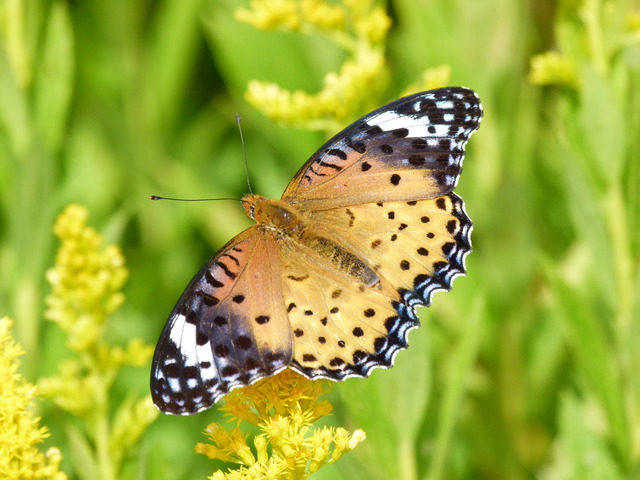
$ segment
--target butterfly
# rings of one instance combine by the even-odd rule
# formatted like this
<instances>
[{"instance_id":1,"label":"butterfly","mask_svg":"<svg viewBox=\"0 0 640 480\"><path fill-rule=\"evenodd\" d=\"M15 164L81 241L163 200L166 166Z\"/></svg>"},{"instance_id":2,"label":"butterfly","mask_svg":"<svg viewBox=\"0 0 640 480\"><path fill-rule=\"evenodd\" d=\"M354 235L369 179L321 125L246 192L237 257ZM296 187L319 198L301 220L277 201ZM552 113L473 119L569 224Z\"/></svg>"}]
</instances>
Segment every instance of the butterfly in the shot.
<instances>
[{"instance_id":1,"label":"butterfly","mask_svg":"<svg viewBox=\"0 0 640 480\"><path fill-rule=\"evenodd\" d=\"M374 367L391 367L397 351L407 347L407 332L420 324L415 307L429 305L433 291L450 289L454 277L465 273L464 258L471 251L470 236L472 225L461 198L453 192L460 174L467 141L480 124L483 107L474 91L461 87L447 87L409 95L371 112L330 139L302 166L291 181L279 201L248 193L242 200L246 214L257 223L228 242L192 279L171 313L157 344L151 370L151 390L154 403L163 413L189 415L205 410L233 389L248 385L289 368L311 379L325 378L337 381L368 376Z\"/></svg>"}]
</instances>

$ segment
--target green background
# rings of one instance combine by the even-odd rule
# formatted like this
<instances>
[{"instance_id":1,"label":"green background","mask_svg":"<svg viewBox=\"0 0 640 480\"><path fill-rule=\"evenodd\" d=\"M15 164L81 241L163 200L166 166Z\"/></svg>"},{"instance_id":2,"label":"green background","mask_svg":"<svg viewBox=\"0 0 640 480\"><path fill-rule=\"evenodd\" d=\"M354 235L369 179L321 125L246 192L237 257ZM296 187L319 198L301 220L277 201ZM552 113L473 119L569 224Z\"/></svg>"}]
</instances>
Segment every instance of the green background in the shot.
<instances>
[{"instance_id":1,"label":"green background","mask_svg":"<svg viewBox=\"0 0 640 480\"><path fill-rule=\"evenodd\" d=\"M458 190L474 223L474 251L467 259L468 276L457 280L451 294L436 294L432 308L420 311L424 326L410 334L410 348L398 355L395 368L335 386L330 397L336 409L330 423L367 431L367 441L313 478L494 479L631 479L640 476L640 283L639 279L640 89L640 5L629 1L395 0L385 5L393 21L387 44L388 85L370 101L376 107L395 98L426 69L449 64L452 84L476 89L484 105L485 119L470 143ZM111 318L107 338L118 345L138 336L153 345L182 288L214 251L249 224L238 202L188 203L148 201L151 194L185 197L241 197L246 191L243 155L234 116L241 113L253 191L277 199L292 176L327 136L274 125L242 100L248 80L272 80L287 88L317 92L327 71L338 70L344 57L324 38L256 30L234 19L234 10L246 2L203 0L0 1L0 313L16 320L16 336L26 350L21 370L31 382L56 371L56 362L68 355L61 330L43 319L44 298L50 290L43 273L53 265L58 242L51 232L54 219L69 202L87 206L91 224L111 243L121 245L130 271L124 306ZM220 416L213 410L191 418L161 417L150 427L120 473L123 478L204 478L220 465L192 452L204 426ZM556 48L572 63L579 87L533 85L529 80L531 56ZM64 469L74 478L71 448L65 435L65 424L74 421L44 398L38 410L53 435L46 443L62 448ZM128 393L148 394L148 369L126 369L113 390L114 403ZM21 4L23 25L11 24L10 11Z\"/></svg>"}]
</instances>

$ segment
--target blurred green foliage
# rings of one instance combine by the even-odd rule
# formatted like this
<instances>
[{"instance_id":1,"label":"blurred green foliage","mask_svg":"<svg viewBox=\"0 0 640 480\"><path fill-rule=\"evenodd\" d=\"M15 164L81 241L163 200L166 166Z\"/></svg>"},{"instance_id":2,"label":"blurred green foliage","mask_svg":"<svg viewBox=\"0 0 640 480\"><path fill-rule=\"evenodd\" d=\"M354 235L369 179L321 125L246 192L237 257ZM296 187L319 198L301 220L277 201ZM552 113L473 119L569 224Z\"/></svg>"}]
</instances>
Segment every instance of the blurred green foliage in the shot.
<instances>
[{"instance_id":1,"label":"blurred green foliage","mask_svg":"<svg viewBox=\"0 0 640 480\"><path fill-rule=\"evenodd\" d=\"M433 308L421 311L424 327L410 334L411 347L397 356L395 368L334 387L335 424L365 430L368 439L351 454L313 478L494 479L631 479L640 476L640 40L640 5L637 0L485 0L392 0L386 5L393 21L386 46L386 74L371 89L371 108L392 100L430 68L449 66L452 84L476 89L486 109L481 129L472 139L458 190L474 223L474 253L467 258L468 276L457 281L452 293L435 295ZM189 197L240 197L246 190L242 152L233 115L241 113L254 192L277 198L292 176L326 136L274 125L242 100L250 80L272 81L285 88L317 92L327 72L339 70L345 54L320 36L260 31L235 19L235 10L249 7L246 0L0 0L0 314L15 318L18 339L26 351L22 372L32 381L51 374L69 353L57 325L44 321L45 272L53 263L58 243L51 231L56 215L73 201L89 208L92 226L123 250L130 276L125 288L126 302L110 320L108 335L111 343L125 345L134 337L154 343L172 306L191 277L216 249L249 224L237 203L182 204L149 202L149 194ZM190 418L159 417L125 462L121 478L206 478L216 465L193 451L205 426L220 415L212 411ZM62 468L72 475L74 450L66 434L70 420L49 402L43 402L42 418L65 457ZM148 393L148 370L130 368L111 389L115 400Z\"/></svg>"}]
</instances>

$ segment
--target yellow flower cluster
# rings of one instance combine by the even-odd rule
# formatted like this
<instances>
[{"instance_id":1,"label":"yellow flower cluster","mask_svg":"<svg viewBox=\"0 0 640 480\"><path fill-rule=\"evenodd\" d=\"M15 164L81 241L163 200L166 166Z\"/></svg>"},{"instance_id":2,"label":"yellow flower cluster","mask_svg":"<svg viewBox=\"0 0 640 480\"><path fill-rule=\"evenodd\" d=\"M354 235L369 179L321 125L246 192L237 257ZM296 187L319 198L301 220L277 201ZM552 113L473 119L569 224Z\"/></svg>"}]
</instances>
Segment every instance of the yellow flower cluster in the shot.
<instances>
[{"instance_id":1,"label":"yellow flower cluster","mask_svg":"<svg viewBox=\"0 0 640 480\"><path fill-rule=\"evenodd\" d=\"M221 424L213 423L204 431L214 444L196 444L196 452L206 455L210 458L240 464L240 468L226 473L219 471L210 476L212 480L255 480L264 478L290 480L305 479L325 465L335 462L345 453L353 449L366 438L364 432L358 429L351 434L343 428L326 427L312 428L312 424L332 411L331 403L319 398L326 390L326 383L319 381L311 381L288 369L277 375L229 394L222 410L239 422L243 420L258 427L263 432L253 439L254 451L247 442L247 437L238 426L228 431Z\"/></svg>"},{"instance_id":2,"label":"yellow flower cluster","mask_svg":"<svg viewBox=\"0 0 640 480\"><path fill-rule=\"evenodd\" d=\"M0 479L44 479L63 480L68 477L58 469L63 456L57 448L52 447L44 454L35 447L49 436L47 429L39 426L39 418L33 416L28 407L34 397L36 388L24 380L17 372L19 363L18 358L24 353L21 347L14 340L11 334L13 323L10 318L0 318Z\"/></svg>"},{"instance_id":3,"label":"yellow flower cluster","mask_svg":"<svg viewBox=\"0 0 640 480\"><path fill-rule=\"evenodd\" d=\"M640 44L640 11L630 13L626 20L626 24L627 30L629 34L629 38L627 42L629 45Z\"/></svg>"},{"instance_id":4,"label":"yellow flower cluster","mask_svg":"<svg viewBox=\"0 0 640 480\"><path fill-rule=\"evenodd\" d=\"M57 255L55 267L47 272L47 278L52 287L52 292L46 299L48 309L45 314L46 318L56 322L68 335L68 346L75 351L86 350L96 344L101 336L107 316L118 308L125 301L121 289L129 275L124 265L124 258L117 246L108 246L104 251L100 251L102 239L94 229L85 226L89 214L86 209L78 205L69 205L58 218L54 227L54 233L61 239L62 243Z\"/></svg>"},{"instance_id":5,"label":"yellow flower cluster","mask_svg":"<svg viewBox=\"0 0 640 480\"><path fill-rule=\"evenodd\" d=\"M565 57L556 51L550 51L533 56L530 63L531 67L529 75L529 81L538 85L555 85L568 87L574 89L578 89L578 80L574 65L569 58Z\"/></svg>"},{"instance_id":6,"label":"yellow flower cluster","mask_svg":"<svg viewBox=\"0 0 640 480\"><path fill-rule=\"evenodd\" d=\"M236 13L236 19L248 23L261 30L270 30L281 29L296 32L308 33L315 30L320 31L342 31L345 26L345 10L340 7L328 4L320 0L251 0L251 10L239 9Z\"/></svg>"},{"instance_id":7,"label":"yellow flower cluster","mask_svg":"<svg viewBox=\"0 0 640 480\"><path fill-rule=\"evenodd\" d=\"M274 121L310 130L334 130L343 125L345 120L358 113L375 91L384 86L385 72L384 45L391 21L383 9L374 6L372 0L347 0L338 6L321 0L252 0L250 10L241 9L236 12L236 18L263 30L281 30L303 34L321 34L347 51L348 56L338 73L330 72L324 77L322 90L314 95L299 90L289 91L271 82L251 81L246 94L247 101Z\"/></svg>"},{"instance_id":8,"label":"yellow flower cluster","mask_svg":"<svg viewBox=\"0 0 640 480\"><path fill-rule=\"evenodd\" d=\"M110 386L118 370L124 365L145 366L152 355L152 347L144 344L138 339L132 339L126 348L107 344L102 341L108 316L116 310L125 300L121 290L128 275L120 249L112 244L101 250L102 238L94 229L85 225L88 217L88 211L83 207L72 204L59 216L54 226L54 232L61 240L55 267L46 272L53 291L46 300L48 308L45 314L46 318L55 322L67 333L67 344L78 356L60 363L59 375L39 381L42 391L53 398L59 406L78 415L92 408L97 398L103 397L101 391ZM76 395L80 391L88 395Z\"/></svg>"},{"instance_id":9,"label":"yellow flower cluster","mask_svg":"<svg viewBox=\"0 0 640 480\"><path fill-rule=\"evenodd\" d=\"M533 56L530 62L529 82L539 85L557 85L579 91L586 87L584 77L595 73L603 77L614 74L619 75L620 60L625 56L628 48L640 45L640 13L631 10L627 12L625 7L610 1L593 1L579 0L568 3L558 10L556 31L563 33L557 36L557 50L549 51Z\"/></svg>"},{"instance_id":10,"label":"yellow flower cluster","mask_svg":"<svg viewBox=\"0 0 640 480\"><path fill-rule=\"evenodd\" d=\"M316 94L309 94L300 90L289 91L273 83L254 80L249 83L245 99L273 120L306 129L333 131L342 127L345 120L358 110L357 106L364 101L362 95L366 88L370 88L373 80L379 75L384 65L383 54L371 53L367 61L346 61L338 74L331 72L325 76L323 89Z\"/></svg>"},{"instance_id":11,"label":"yellow flower cluster","mask_svg":"<svg viewBox=\"0 0 640 480\"><path fill-rule=\"evenodd\" d=\"M102 238L93 228L86 226L88 211L79 205L70 205L59 215L53 231L61 240L55 266L46 273L53 291L46 299L48 309L45 314L47 318L57 323L67 335L67 345L75 354L59 364L58 371L54 376L40 379L38 386L44 395L51 397L57 405L83 420L81 431L69 425L70 435L83 443L81 468L85 477L115 478L121 466L121 461L131 448L135 448L140 437L158 414L152 403L149 395L141 398L129 397L120 404L113 407L110 403L110 389L123 366L147 367L154 348L138 339L131 339L126 347L111 345L104 340L108 317L122 304L124 297L121 290L128 275L120 249L115 246L102 247Z\"/></svg>"}]
</instances>

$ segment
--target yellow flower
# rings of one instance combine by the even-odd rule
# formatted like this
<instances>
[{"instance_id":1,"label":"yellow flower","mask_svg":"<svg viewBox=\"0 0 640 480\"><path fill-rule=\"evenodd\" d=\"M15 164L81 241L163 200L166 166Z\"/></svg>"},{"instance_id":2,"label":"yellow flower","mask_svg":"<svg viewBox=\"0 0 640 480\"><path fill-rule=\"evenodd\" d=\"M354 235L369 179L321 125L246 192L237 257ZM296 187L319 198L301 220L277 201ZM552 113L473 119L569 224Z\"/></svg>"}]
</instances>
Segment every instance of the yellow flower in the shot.
<instances>
[{"instance_id":1,"label":"yellow flower","mask_svg":"<svg viewBox=\"0 0 640 480\"><path fill-rule=\"evenodd\" d=\"M630 12L626 19L626 25L628 29L629 30L635 33L640 33L640 12Z\"/></svg>"},{"instance_id":2,"label":"yellow flower","mask_svg":"<svg viewBox=\"0 0 640 480\"><path fill-rule=\"evenodd\" d=\"M240 9L236 12L236 18L264 30L283 30L303 34L318 34L326 37L345 50L348 56L338 72L329 72L324 77L322 90L316 94L286 90L273 83L254 80L249 83L246 95L247 101L274 121L304 129L333 131L364 109L370 107L368 103L375 93L383 87L386 81L384 46L391 20L383 9L375 6L371 0L352 0L336 5L320 0L252 0L250 10Z\"/></svg>"},{"instance_id":3,"label":"yellow flower","mask_svg":"<svg viewBox=\"0 0 640 480\"><path fill-rule=\"evenodd\" d=\"M555 51L549 51L544 53L533 56L531 60L531 67L529 75L529 81L538 85L554 85L565 86L574 89L578 89L578 80L574 66L570 59Z\"/></svg>"},{"instance_id":4,"label":"yellow flower","mask_svg":"<svg viewBox=\"0 0 640 480\"><path fill-rule=\"evenodd\" d=\"M196 444L196 451L211 458L239 464L241 468L224 473L220 471L214 473L210 478L214 480L284 479L291 480L307 478L322 467L338 460L345 453L353 449L366 438L364 432L357 430L351 434L341 427L313 427L313 423L332 412L332 405L319 397L326 392L326 384L322 381L312 381L290 370L285 370L279 374L230 393L222 410L230 417L238 421L244 420L258 427L263 432L254 438L255 455L250 447L246 436L238 426L228 431L218 423L211 423L204 432L213 444Z\"/></svg>"},{"instance_id":5,"label":"yellow flower","mask_svg":"<svg viewBox=\"0 0 640 480\"><path fill-rule=\"evenodd\" d=\"M17 479L30 478L62 480L68 477L58 469L63 456L57 448L53 447L44 454L35 447L49 436L47 429L39 426L39 418L34 416L28 408L34 397L36 388L24 380L17 372L19 363L18 358L24 353L21 347L14 340L11 334L13 323L10 318L0 318L0 479Z\"/></svg>"},{"instance_id":6,"label":"yellow flower","mask_svg":"<svg viewBox=\"0 0 640 480\"><path fill-rule=\"evenodd\" d=\"M205 429L204 433L219 446L200 443L196 445L196 452L206 455L211 459L218 459L227 462L232 462L247 465L251 465L255 463L255 459L249 447L246 442L246 435L237 427L229 431L225 430L222 426L216 423L212 423Z\"/></svg>"},{"instance_id":7,"label":"yellow flower","mask_svg":"<svg viewBox=\"0 0 640 480\"><path fill-rule=\"evenodd\" d=\"M115 406L110 405L110 389L123 366L147 366L154 348L138 339L131 339L125 347L111 345L104 340L109 317L124 301L122 289L128 275L123 256L119 248L113 245L102 247L102 238L94 229L86 225L88 214L86 209L78 205L69 205L55 222L54 232L61 240L55 266L46 273L53 292L46 298L47 306L46 317L57 323L67 335L67 344L74 354L58 364L58 371L54 376L40 379L39 386L42 392L53 399L58 406L82 419L84 428L80 430L71 425L67 428L75 438L90 437L82 441L89 445L83 453L87 458L78 464L87 465L88 471L78 473L90 477L96 470L104 473L106 478L119 471L124 456L137 446L140 437L158 414L148 395L142 398L128 397Z\"/></svg>"},{"instance_id":8,"label":"yellow flower","mask_svg":"<svg viewBox=\"0 0 640 480\"><path fill-rule=\"evenodd\" d=\"M85 226L88 215L87 210L78 205L69 205L58 218L54 227L54 232L62 241L56 260L56 266L47 272L47 278L52 287L52 294L46 298L48 309L45 314L46 318L56 322L68 335L68 345L72 350L79 351L90 348L97 343L102 333L107 316L118 308L125 301L121 290L128 276L123 257L118 247L111 245L100 251L102 240L95 230Z\"/></svg>"},{"instance_id":9,"label":"yellow flower","mask_svg":"<svg viewBox=\"0 0 640 480\"><path fill-rule=\"evenodd\" d=\"M345 10L341 7L318 0L251 0L251 10L241 9L236 10L236 18L261 30L280 30L310 33L314 31L339 31L345 28Z\"/></svg>"}]
</instances>

